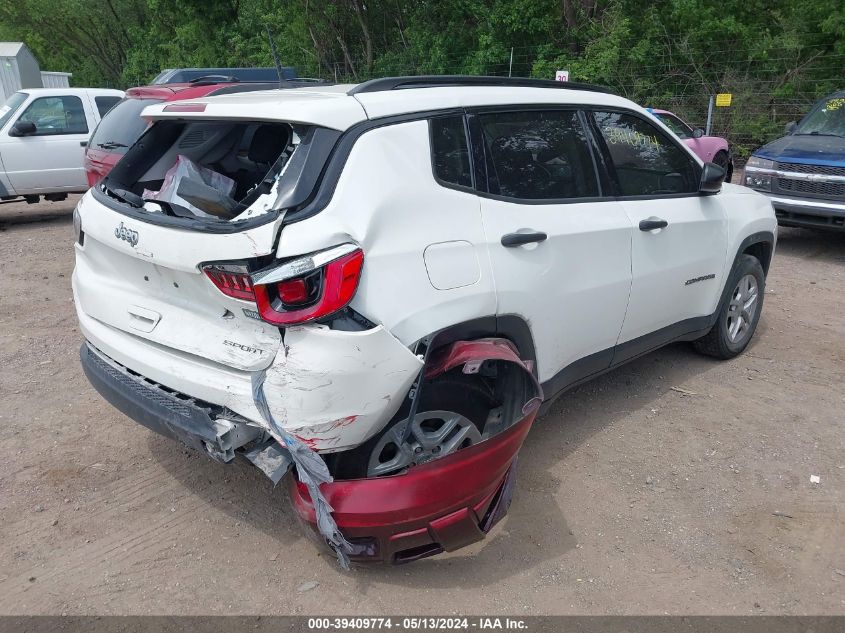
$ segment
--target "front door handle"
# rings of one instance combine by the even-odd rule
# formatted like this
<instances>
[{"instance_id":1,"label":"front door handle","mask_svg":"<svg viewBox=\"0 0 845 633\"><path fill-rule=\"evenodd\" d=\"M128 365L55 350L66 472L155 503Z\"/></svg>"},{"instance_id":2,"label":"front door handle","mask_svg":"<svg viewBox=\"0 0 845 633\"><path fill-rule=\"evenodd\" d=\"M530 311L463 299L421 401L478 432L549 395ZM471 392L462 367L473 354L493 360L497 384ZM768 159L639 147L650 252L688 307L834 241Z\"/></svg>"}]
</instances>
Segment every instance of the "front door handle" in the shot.
<instances>
[{"instance_id":1,"label":"front door handle","mask_svg":"<svg viewBox=\"0 0 845 633\"><path fill-rule=\"evenodd\" d=\"M664 228L668 226L668 222L665 220L657 218L651 218L649 219L641 220L639 223L639 229L642 231L650 231Z\"/></svg>"},{"instance_id":2,"label":"front door handle","mask_svg":"<svg viewBox=\"0 0 845 633\"><path fill-rule=\"evenodd\" d=\"M514 247L532 243L538 243L546 240L548 236L545 232L527 232L525 233L510 233L501 237L501 244L505 247Z\"/></svg>"}]
</instances>

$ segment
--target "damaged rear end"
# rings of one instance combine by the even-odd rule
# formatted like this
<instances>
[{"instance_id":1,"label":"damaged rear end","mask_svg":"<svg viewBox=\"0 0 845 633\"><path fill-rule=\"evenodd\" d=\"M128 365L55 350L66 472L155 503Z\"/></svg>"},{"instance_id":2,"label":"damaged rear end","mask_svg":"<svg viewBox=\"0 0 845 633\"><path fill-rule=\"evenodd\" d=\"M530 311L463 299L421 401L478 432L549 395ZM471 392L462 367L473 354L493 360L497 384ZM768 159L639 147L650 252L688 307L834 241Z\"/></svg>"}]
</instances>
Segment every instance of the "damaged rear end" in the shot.
<instances>
[{"instance_id":1,"label":"damaged rear end","mask_svg":"<svg viewBox=\"0 0 845 633\"><path fill-rule=\"evenodd\" d=\"M407 345L371 316L351 309L368 254L350 235L338 230L321 249L299 252L295 246L279 247L286 214L308 204L344 130L367 117L355 99L328 91L320 94L298 91L225 97L155 106L144 111L154 123L104 180L86 194L74 213L76 261L72 288L84 342L81 352L82 365L92 385L115 407L140 424L227 463L242 454L277 483L290 472L289 493L300 518L345 562L352 560L400 563L458 548L481 539L504 514L510 501L516 456L543 397L529 362L506 339L457 340L444 333Z\"/></svg>"},{"instance_id":2,"label":"damaged rear end","mask_svg":"<svg viewBox=\"0 0 845 633\"><path fill-rule=\"evenodd\" d=\"M397 446L408 441L417 458L400 472L384 476L332 481L321 486L321 495L332 510L334 520L347 541L347 553L352 561L402 564L447 551L453 551L481 540L506 514L510 505L516 474L517 454L534 420L543 398L542 390L533 373L531 362L522 360L513 344L504 339L491 338L473 341L459 341L434 349L412 393L407 414L385 432ZM481 431L478 440L443 456L426 454L427 444L413 427L416 419L449 418L450 412L436 410L432 416L423 411L426 391L437 393L439 385L457 382L464 385L467 400L479 394L485 403L475 421ZM319 528L318 515L309 487L297 477L289 479L289 493L300 519L311 528L318 541L325 542L325 536Z\"/></svg>"}]
</instances>

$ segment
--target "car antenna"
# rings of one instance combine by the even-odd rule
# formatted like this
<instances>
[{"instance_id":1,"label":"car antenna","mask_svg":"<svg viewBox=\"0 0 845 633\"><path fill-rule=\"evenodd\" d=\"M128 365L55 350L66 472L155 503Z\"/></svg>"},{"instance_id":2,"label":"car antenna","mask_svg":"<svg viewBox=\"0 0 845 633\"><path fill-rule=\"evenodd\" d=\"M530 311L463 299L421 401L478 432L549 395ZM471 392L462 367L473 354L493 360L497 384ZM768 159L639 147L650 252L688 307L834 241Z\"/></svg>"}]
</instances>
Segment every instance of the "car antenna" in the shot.
<instances>
[{"instance_id":1,"label":"car antenna","mask_svg":"<svg viewBox=\"0 0 845 633\"><path fill-rule=\"evenodd\" d=\"M271 51L278 76L280 89L289 87L289 83L284 76L284 74L277 52L271 28L269 24L265 25L267 32Z\"/></svg>"}]
</instances>

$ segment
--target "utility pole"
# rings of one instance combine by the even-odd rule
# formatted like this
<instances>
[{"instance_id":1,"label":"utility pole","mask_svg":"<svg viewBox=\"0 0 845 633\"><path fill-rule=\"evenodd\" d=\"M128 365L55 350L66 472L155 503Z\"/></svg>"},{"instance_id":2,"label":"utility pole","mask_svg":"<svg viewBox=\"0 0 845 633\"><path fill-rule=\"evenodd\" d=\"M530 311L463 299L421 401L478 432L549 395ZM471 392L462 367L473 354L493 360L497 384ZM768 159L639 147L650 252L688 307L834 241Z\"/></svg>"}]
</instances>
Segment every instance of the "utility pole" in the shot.
<instances>
[{"instance_id":1,"label":"utility pole","mask_svg":"<svg viewBox=\"0 0 845 633\"><path fill-rule=\"evenodd\" d=\"M707 136L711 136L712 127L713 111L714 109L715 95L710 95L709 100L707 118L705 129L705 133Z\"/></svg>"},{"instance_id":2,"label":"utility pole","mask_svg":"<svg viewBox=\"0 0 845 633\"><path fill-rule=\"evenodd\" d=\"M513 60L513 53L514 49L515 48L511 47L510 55L509 70L508 77L511 77Z\"/></svg>"}]
</instances>

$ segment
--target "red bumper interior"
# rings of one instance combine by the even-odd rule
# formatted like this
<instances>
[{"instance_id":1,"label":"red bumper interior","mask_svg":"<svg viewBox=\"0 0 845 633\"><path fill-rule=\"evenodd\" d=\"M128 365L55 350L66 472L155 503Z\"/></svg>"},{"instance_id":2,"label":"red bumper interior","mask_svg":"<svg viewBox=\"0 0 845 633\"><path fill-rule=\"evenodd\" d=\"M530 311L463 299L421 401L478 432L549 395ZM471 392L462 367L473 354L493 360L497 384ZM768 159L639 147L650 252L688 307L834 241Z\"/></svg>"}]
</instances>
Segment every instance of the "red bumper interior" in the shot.
<instances>
[{"instance_id":1,"label":"red bumper interior","mask_svg":"<svg viewBox=\"0 0 845 633\"><path fill-rule=\"evenodd\" d=\"M485 441L437 460L413 467L404 474L381 478L338 481L322 485L321 490L334 510L333 515L339 528L357 550L349 557L356 561L379 561L396 564L407 562L445 551L452 551L482 539L489 530L505 513L510 502L511 483L515 458L536 415L536 409L502 433ZM289 492L296 511L318 538L315 513L306 487L290 476Z\"/></svg>"}]
</instances>

